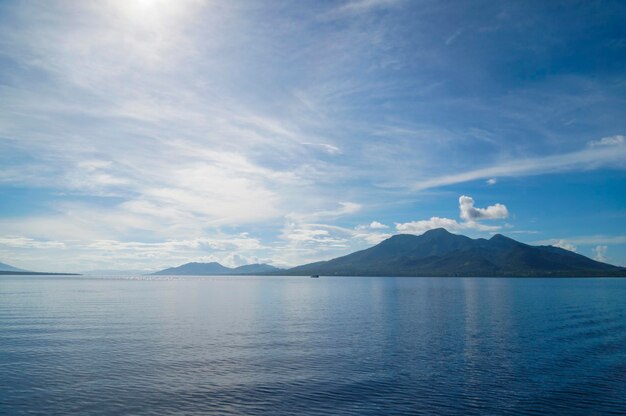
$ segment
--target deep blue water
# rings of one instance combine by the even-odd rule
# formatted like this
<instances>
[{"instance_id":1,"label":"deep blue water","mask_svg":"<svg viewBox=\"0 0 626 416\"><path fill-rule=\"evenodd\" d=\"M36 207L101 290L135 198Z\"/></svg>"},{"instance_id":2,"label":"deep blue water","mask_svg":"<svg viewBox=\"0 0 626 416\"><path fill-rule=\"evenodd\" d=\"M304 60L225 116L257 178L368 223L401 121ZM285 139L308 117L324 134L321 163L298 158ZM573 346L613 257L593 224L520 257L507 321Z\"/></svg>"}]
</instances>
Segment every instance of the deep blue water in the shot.
<instances>
[{"instance_id":1,"label":"deep blue water","mask_svg":"<svg viewBox=\"0 0 626 416\"><path fill-rule=\"evenodd\" d=\"M626 414L626 279L333 278L271 277L228 277L135 279L2 276L0 280L0 414L151 414L379 415L408 414Z\"/></svg>"}]
</instances>

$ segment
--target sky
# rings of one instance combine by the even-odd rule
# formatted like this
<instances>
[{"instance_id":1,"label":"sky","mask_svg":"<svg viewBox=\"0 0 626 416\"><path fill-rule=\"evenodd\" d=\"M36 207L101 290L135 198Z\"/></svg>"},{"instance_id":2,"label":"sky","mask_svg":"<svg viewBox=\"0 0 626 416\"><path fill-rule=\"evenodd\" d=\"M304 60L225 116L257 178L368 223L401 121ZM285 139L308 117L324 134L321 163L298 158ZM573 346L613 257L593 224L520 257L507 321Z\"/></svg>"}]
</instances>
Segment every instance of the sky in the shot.
<instances>
[{"instance_id":1,"label":"sky","mask_svg":"<svg viewBox=\"0 0 626 416\"><path fill-rule=\"evenodd\" d=\"M5 1L0 2L0 261L25 269L61 272L101 270L155 270L192 261L218 261L229 267L262 261L283 267L332 258L371 246L396 233L420 234L437 226L475 238L501 233L529 244L552 244L611 264L626 265L626 5L621 1L439 1L419 0L268 1L136 0L71 1Z\"/></svg>"}]
</instances>

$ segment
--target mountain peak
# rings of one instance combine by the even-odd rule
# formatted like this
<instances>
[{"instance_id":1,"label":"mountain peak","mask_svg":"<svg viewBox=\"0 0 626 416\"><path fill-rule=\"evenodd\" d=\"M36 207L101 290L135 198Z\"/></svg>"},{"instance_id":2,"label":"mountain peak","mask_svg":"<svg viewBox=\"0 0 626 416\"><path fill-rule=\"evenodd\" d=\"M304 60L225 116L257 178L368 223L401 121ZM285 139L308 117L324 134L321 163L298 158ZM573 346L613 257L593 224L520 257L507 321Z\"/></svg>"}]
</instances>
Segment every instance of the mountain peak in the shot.
<instances>
[{"instance_id":1,"label":"mountain peak","mask_svg":"<svg viewBox=\"0 0 626 416\"><path fill-rule=\"evenodd\" d=\"M250 264L232 268L224 266L217 262L204 263L194 262L190 262L177 267L172 267L153 273L155 275L230 275L243 274L268 273L278 271L279 269L273 266L266 264Z\"/></svg>"},{"instance_id":2,"label":"mountain peak","mask_svg":"<svg viewBox=\"0 0 626 416\"><path fill-rule=\"evenodd\" d=\"M419 236L408 234L395 235L372 247L348 255L322 262L317 262L287 270L285 274L306 275L407 276L594 276L626 276L626 269L598 262L578 254L548 247L528 245L497 233L489 239L473 239L463 235L451 233L443 228L437 228L426 232Z\"/></svg>"},{"instance_id":3,"label":"mountain peak","mask_svg":"<svg viewBox=\"0 0 626 416\"><path fill-rule=\"evenodd\" d=\"M9 265L4 263L0 262L0 271L7 271L20 272L24 272L25 270Z\"/></svg>"},{"instance_id":4,"label":"mountain peak","mask_svg":"<svg viewBox=\"0 0 626 416\"><path fill-rule=\"evenodd\" d=\"M431 235L435 236L452 235L449 231L442 227L437 228L431 229L423 233L422 235Z\"/></svg>"},{"instance_id":5,"label":"mountain peak","mask_svg":"<svg viewBox=\"0 0 626 416\"><path fill-rule=\"evenodd\" d=\"M523 245L523 243L521 243L511 238L498 233L494 235L488 240L491 244L492 243L496 244L500 246L504 246Z\"/></svg>"},{"instance_id":6,"label":"mountain peak","mask_svg":"<svg viewBox=\"0 0 626 416\"><path fill-rule=\"evenodd\" d=\"M395 244L407 242L411 241L412 242L424 237L431 238L444 238L450 236L459 236L451 233L444 228L435 228L427 231L420 235L412 234L397 234L393 235L382 242L388 244L394 243Z\"/></svg>"}]
</instances>

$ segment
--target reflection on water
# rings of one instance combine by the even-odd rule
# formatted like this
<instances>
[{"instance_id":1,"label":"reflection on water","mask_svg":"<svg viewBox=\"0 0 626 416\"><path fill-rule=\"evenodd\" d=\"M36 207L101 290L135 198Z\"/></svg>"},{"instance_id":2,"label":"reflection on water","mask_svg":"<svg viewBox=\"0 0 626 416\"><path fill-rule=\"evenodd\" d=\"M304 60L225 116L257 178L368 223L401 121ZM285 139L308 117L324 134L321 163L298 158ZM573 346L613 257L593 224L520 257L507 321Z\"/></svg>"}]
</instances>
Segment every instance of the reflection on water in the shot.
<instances>
[{"instance_id":1,"label":"reflection on water","mask_svg":"<svg viewBox=\"0 0 626 416\"><path fill-rule=\"evenodd\" d=\"M254 414L556 414L626 413L626 279L328 278L313 279L293 277L118 278L12 277L0 277L0 414Z\"/></svg>"}]
</instances>

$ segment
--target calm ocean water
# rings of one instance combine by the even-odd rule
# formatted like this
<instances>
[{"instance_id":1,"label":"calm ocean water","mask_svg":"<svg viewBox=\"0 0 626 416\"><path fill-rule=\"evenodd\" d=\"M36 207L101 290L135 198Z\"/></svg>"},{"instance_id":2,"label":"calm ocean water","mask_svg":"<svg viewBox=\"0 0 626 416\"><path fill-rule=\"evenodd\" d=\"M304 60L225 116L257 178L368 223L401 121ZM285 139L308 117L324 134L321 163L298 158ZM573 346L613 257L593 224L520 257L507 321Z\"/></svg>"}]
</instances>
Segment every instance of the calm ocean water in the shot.
<instances>
[{"instance_id":1,"label":"calm ocean water","mask_svg":"<svg viewBox=\"0 0 626 416\"><path fill-rule=\"evenodd\" d=\"M186 414L307 415L348 414L361 415L426 414L626 414L626 279L330 278L277 277L89 278L2 276L0 280L0 414L123 414L146 415Z\"/></svg>"}]
</instances>

